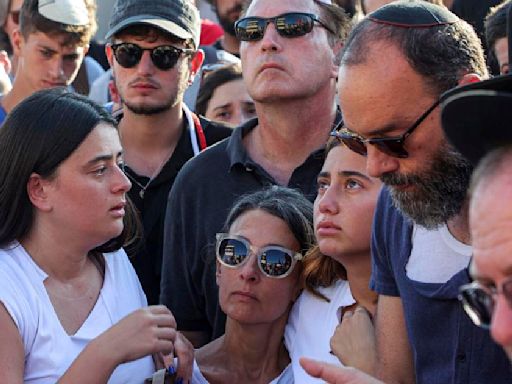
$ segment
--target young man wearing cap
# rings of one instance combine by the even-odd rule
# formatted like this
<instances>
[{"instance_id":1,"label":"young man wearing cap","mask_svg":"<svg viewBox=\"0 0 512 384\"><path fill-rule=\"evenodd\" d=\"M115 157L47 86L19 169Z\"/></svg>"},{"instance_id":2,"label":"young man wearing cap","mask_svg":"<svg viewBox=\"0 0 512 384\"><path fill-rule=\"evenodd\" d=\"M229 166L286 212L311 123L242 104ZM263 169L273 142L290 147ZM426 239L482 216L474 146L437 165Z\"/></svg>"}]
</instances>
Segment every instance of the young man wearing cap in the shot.
<instances>
[{"instance_id":1,"label":"young man wearing cap","mask_svg":"<svg viewBox=\"0 0 512 384\"><path fill-rule=\"evenodd\" d=\"M19 18L19 29L14 30L12 38L14 54L19 58L15 80L11 91L3 97L0 103L0 122L4 120L6 113L10 112L19 102L38 90L61 86L68 86L75 78L86 53L90 39L96 28L95 15L88 8L85 0L57 0L53 1L37 0L25 0L23 4Z\"/></svg>"},{"instance_id":2,"label":"young man wearing cap","mask_svg":"<svg viewBox=\"0 0 512 384\"><path fill-rule=\"evenodd\" d=\"M227 214L233 203L240 195L274 184L286 185L301 190L310 200L316 196L316 178L323 162L323 148L333 127L339 120L335 103L335 95L338 55L344 35L348 27L347 18L340 8L315 0L253 0L237 29L245 36L241 46L241 58L247 90L255 102L258 119L254 119L236 129L231 137L189 162L180 173L170 195L166 220L161 301L169 307L176 316L178 326L198 346L224 333L225 316L219 308L214 249L216 232L221 232ZM255 27L254 34L248 35L251 25ZM289 13L278 20L271 18ZM258 23L258 19L253 17L269 18Z\"/></svg>"},{"instance_id":3,"label":"young man wearing cap","mask_svg":"<svg viewBox=\"0 0 512 384\"><path fill-rule=\"evenodd\" d=\"M156 304L159 298L164 216L168 193L178 172L186 161L197 154L207 146L230 135L229 129L199 118L190 111L183 102L183 95L203 62L203 52L197 49L199 40L200 22L198 11L188 0L117 0L106 38L111 40L106 49L124 113L120 116L119 131L124 151L125 171L132 183L129 195L140 213L144 229L141 244L128 252L150 304Z\"/></svg>"},{"instance_id":4,"label":"young man wearing cap","mask_svg":"<svg viewBox=\"0 0 512 384\"><path fill-rule=\"evenodd\" d=\"M487 75L481 44L472 28L445 8L422 2L401 1L390 4L372 13L354 28L345 46L339 74L339 95L344 124L338 135L350 149L367 156L367 168L370 175L381 178L385 185L377 206L372 237L373 262L371 287L379 293L376 326L379 377L387 383L485 383L509 383L512 377L506 357L485 331L475 327L465 315L457 299L460 286L469 280L467 269L472 253L468 226L466 194L472 169L471 164L448 144L441 127L438 106L441 93L455 86L476 81Z\"/></svg>"}]
</instances>

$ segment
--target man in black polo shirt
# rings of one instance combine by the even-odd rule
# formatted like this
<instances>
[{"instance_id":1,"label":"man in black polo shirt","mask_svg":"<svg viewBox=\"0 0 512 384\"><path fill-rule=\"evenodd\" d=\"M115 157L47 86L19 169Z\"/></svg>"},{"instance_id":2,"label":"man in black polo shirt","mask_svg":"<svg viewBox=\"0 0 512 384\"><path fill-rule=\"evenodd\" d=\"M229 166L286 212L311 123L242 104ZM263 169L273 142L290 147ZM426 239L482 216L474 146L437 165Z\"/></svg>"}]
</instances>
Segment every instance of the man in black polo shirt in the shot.
<instances>
[{"instance_id":1,"label":"man in black polo shirt","mask_svg":"<svg viewBox=\"0 0 512 384\"><path fill-rule=\"evenodd\" d=\"M245 82L255 103L258 118L236 129L231 138L209 149L187 164L179 175L169 197L166 218L161 302L171 308L181 331L197 346L224 333L225 316L218 307L218 293L215 278L215 258L214 251L215 234L221 230L228 211L238 196L272 184L286 185L300 190L311 200L316 196L316 178L323 162L323 148L330 132L338 121L335 99L336 80L339 51L348 26L346 14L328 1L308 0L253 0L249 7L237 26L237 35L242 41L240 50ZM258 23L254 16L267 18L268 23Z\"/></svg>"},{"instance_id":2,"label":"man in black polo shirt","mask_svg":"<svg viewBox=\"0 0 512 384\"><path fill-rule=\"evenodd\" d=\"M132 183L129 195L140 213L144 231L142 240L136 249L127 249L150 304L158 303L162 253L164 216L167 196L177 174L185 162L207 146L228 136L231 130L199 119L189 111L183 102L183 94L203 62L203 52L197 50L199 41L200 21L197 9L187 0L117 0L106 38L111 40L105 49L123 106L123 114L120 120L119 131L124 150L125 170Z\"/></svg>"}]
</instances>

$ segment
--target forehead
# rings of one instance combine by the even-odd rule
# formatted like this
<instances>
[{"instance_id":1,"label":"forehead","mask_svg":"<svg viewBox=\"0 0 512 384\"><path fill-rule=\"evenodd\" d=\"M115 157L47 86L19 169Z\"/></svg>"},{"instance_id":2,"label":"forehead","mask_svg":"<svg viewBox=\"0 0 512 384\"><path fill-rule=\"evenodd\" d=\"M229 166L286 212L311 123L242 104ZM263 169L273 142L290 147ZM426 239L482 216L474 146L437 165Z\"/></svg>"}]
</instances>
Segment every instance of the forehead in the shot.
<instances>
[{"instance_id":1,"label":"forehead","mask_svg":"<svg viewBox=\"0 0 512 384\"><path fill-rule=\"evenodd\" d=\"M269 17L276 16L283 13L290 12L301 12L317 14L319 13L319 7L311 0L278 0L280 1L272 0L253 0L246 13L246 16L254 16Z\"/></svg>"},{"instance_id":2,"label":"forehead","mask_svg":"<svg viewBox=\"0 0 512 384\"><path fill-rule=\"evenodd\" d=\"M32 44L42 46L57 51L61 51L65 53L77 53L81 52L84 48L82 45L70 43L66 43L67 37L65 34L47 34L39 31L35 31L28 35L26 41L28 44Z\"/></svg>"},{"instance_id":3,"label":"forehead","mask_svg":"<svg viewBox=\"0 0 512 384\"><path fill-rule=\"evenodd\" d=\"M358 126L372 125L375 129L381 122L386 123L394 119L406 119L419 113L412 100L419 101L432 98L425 79L412 68L398 47L385 41L370 43L366 48L366 59L362 63L351 65L341 64L338 80L338 90L340 105L345 122L348 128L357 128L352 126L356 121Z\"/></svg>"},{"instance_id":4,"label":"forehead","mask_svg":"<svg viewBox=\"0 0 512 384\"><path fill-rule=\"evenodd\" d=\"M512 166L507 166L496 175L484 178L474 192L471 202L470 211L470 223L475 263L480 274L487 276L503 271L511 269L512 265L512 214Z\"/></svg>"},{"instance_id":5,"label":"forehead","mask_svg":"<svg viewBox=\"0 0 512 384\"><path fill-rule=\"evenodd\" d=\"M350 150L346 147L342 145L338 145L329 151L323 166L322 171L333 174L346 171L351 172L357 172L366 175L366 158Z\"/></svg>"}]
</instances>

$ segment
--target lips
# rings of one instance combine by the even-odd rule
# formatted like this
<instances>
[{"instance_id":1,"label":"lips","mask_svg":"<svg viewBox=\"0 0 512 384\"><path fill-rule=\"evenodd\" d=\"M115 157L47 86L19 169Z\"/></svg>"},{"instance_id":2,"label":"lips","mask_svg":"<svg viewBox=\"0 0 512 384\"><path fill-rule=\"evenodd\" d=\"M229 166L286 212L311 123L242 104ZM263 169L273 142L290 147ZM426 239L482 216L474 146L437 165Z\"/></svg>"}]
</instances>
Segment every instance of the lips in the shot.
<instances>
[{"instance_id":1,"label":"lips","mask_svg":"<svg viewBox=\"0 0 512 384\"><path fill-rule=\"evenodd\" d=\"M123 217L125 214L125 210L126 202L124 201L120 203L113 207L109 210L114 216L119 217Z\"/></svg>"},{"instance_id":2,"label":"lips","mask_svg":"<svg viewBox=\"0 0 512 384\"><path fill-rule=\"evenodd\" d=\"M326 221L321 221L317 224L316 228L318 237L319 236L329 236L336 235L341 231L341 227L337 225L330 221L324 220Z\"/></svg>"},{"instance_id":3,"label":"lips","mask_svg":"<svg viewBox=\"0 0 512 384\"><path fill-rule=\"evenodd\" d=\"M257 300L257 297L253 294L247 291L236 291L232 293L232 295L237 296L242 299L251 300Z\"/></svg>"},{"instance_id":4,"label":"lips","mask_svg":"<svg viewBox=\"0 0 512 384\"><path fill-rule=\"evenodd\" d=\"M259 72L261 72L260 73L268 69L272 69L283 70L283 68L279 65L276 63L266 63L262 65L261 64Z\"/></svg>"}]
</instances>

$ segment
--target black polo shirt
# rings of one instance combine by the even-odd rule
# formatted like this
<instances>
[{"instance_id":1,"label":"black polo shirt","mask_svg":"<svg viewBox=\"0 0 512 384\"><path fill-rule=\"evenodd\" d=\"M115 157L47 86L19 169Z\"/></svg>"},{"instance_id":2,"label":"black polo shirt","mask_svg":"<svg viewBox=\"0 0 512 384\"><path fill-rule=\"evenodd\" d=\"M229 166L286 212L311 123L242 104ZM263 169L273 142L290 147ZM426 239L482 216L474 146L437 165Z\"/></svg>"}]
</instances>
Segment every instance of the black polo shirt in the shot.
<instances>
[{"instance_id":1,"label":"black polo shirt","mask_svg":"<svg viewBox=\"0 0 512 384\"><path fill-rule=\"evenodd\" d=\"M257 119L253 119L235 130L231 137L210 148L186 164L178 176L169 196L166 216L161 294L161 302L170 308L178 323L178 329L189 331L206 331L212 340L224 333L225 315L220 309L218 303L218 289L215 278L215 234L221 231L228 213L236 199L240 196L277 183L260 165L251 160L242 142L243 137L257 125ZM324 149L312 153L305 162L295 169L287 186L300 190L312 201L316 195L316 178L322 167L324 158Z\"/></svg>"},{"instance_id":2,"label":"black polo shirt","mask_svg":"<svg viewBox=\"0 0 512 384\"><path fill-rule=\"evenodd\" d=\"M136 180L140 185L146 185L150 181L148 177L138 175L126 165L125 170L132 182L132 189L127 193L139 212L143 227L142 239L136 245L126 250L134 267L150 305L157 304L159 300L161 275L164 220L168 195L178 173L183 166L194 154L187 124L185 119L183 131L172 155L160 172L150 183L145 191L143 200L139 194L141 187L132 180ZM202 118L200 120L208 146L229 136L233 131L229 128Z\"/></svg>"}]
</instances>

